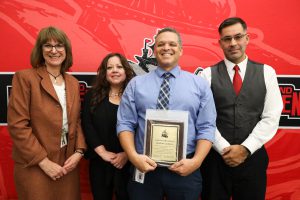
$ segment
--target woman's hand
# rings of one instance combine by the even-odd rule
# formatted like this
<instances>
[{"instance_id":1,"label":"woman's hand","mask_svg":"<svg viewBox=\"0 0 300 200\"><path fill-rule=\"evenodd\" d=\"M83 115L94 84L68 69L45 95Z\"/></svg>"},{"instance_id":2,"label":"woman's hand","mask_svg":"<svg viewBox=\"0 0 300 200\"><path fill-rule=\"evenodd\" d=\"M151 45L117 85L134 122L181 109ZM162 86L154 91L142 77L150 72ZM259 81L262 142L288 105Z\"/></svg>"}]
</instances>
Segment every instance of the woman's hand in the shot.
<instances>
[{"instance_id":1,"label":"woman's hand","mask_svg":"<svg viewBox=\"0 0 300 200\"><path fill-rule=\"evenodd\" d=\"M66 174L68 174L67 173L66 169L65 169L56 163L55 163L51 161L46 157L40 163L39 161L39 166L51 179L56 180L60 178Z\"/></svg>"},{"instance_id":2,"label":"woman's hand","mask_svg":"<svg viewBox=\"0 0 300 200\"><path fill-rule=\"evenodd\" d=\"M115 158L113 160L112 158L111 164L115 167L119 169L122 169L128 160L127 154L124 152L119 152L121 153L117 153Z\"/></svg>"},{"instance_id":3,"label":"woman's hand","mask_svg":"<svg viewBox=\"0 0 300 200\"><path fill-rule=\"evenodd\" d=\"M112 163L111 162L116 156L116 154L112 152L106 150L104 146L102 145L100 146L99 146L94 149L96 152L104 161L108 162Z\"/></svg>"},{"instance_id":4,"label":"woman's hand","mask_svg":"<svg viewBox=\"0 0 300 200\"><path fill-rule=\"evenodd\" d=\"M100 155L103 160L111 163L112 160L115 159L116 155L115 153L109 151L105 151L100 154L102 155Z\"/></svg>"},{"instance_id":5,"label":"woman's hand","mask_svg":"<svg viewBox=\"0 0 300 200\"><path fill-rule=\"evenodd\" d=\"M65 162L63 167L66 171L67 173L70 172L75 169L79 162L83 156L84 155L78 152L76 152L68 158Z\"/></svg>"}]
</instances>

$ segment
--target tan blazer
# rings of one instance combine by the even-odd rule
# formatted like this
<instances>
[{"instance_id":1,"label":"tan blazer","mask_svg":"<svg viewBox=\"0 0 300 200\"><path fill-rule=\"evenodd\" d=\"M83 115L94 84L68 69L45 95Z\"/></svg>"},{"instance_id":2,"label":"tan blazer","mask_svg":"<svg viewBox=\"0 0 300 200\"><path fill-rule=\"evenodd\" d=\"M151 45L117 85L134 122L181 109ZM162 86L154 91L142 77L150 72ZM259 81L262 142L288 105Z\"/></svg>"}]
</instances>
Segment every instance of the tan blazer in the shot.
<instances>
[{"instance_id":1,"label":"tan blazer","mask_svg":"<svg viewBox=\"0 0 300 200\"><path fill-rule=\"evenodd\" d=\"M10 96L8 108L8 129L13 141L13 158L15 162L26 167L36 165L47 156L51 160L58 163L58 155L60 151L60 145L62 126L62 108L60 104L54 88L45 67L23 70L14 74L12 92ZM86 149L86 145L81 127L80 116L80 102L79 85L77 79L70 75L65 73L64 75L66 90L67 114L69 130L68 137L68 143L66 153L66 158L73 154L76 148Z\"/></svg>"}]
</instances>

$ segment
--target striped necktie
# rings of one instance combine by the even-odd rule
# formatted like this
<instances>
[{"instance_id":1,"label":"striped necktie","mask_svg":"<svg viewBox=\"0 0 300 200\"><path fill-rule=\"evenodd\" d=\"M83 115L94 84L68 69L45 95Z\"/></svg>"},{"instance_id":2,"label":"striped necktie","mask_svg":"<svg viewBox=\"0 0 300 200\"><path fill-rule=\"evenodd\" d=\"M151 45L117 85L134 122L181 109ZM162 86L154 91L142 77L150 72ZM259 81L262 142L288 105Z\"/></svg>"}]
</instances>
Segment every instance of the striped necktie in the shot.
<instances>
[{"instance_id":1,"label":"striped necktie","mask_svg":"<svg viewBox=\"0 0 300 200\"><path fill-rule=\"evenodd\" d=\"M170 89L169 80L171 73L167 72L163 74L163 76L164 78L160 88L159 96L158 97L157 104L156 108L159 109L168 110L169 106Z\"/></svg>"}]
</instances>

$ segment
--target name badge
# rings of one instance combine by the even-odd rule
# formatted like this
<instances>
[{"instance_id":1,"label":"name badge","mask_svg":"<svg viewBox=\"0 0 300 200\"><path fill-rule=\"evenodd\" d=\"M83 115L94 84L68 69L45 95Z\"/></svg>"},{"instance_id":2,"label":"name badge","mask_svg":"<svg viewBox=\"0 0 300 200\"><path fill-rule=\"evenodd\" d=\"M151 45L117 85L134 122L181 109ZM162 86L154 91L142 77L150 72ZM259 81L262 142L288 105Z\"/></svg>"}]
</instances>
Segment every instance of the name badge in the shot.
<instances>
[{"instance_id":1,"label":"name badge","mask_svg":"<svg viewBox=\"0 0 300 200\"><path fill-rule=\"evenodd\" d=\"M61 148L67 145L68 141L67 140L67 133L65 132L63 132L61 136L61 145L60 146Z\"/></svg>"},{"instance_id":2,"label":"name badge","mask_svg":"<svg viewBox=\"0 0 300 200\"><path fill-rule=\"evenodd\" d=\"M145 173L143 173L136 168L134 168L133 179L135 181L142 184L144 183Z\"/></svg>"}]
</instances>

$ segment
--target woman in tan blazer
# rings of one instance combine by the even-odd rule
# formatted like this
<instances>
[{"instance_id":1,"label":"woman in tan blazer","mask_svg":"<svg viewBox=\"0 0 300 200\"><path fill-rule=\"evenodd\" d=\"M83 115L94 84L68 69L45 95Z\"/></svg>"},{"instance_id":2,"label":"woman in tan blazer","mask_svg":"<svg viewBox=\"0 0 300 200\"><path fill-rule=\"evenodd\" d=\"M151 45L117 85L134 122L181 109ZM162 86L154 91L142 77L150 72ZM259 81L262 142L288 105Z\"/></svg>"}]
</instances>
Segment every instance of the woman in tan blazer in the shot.
<instances>
[{"instance_id":1,"label":"woman in tan blazer","mask_svg":"<svg viewBox=\"0 0 300 200\"><path fill-rule=\"evenodd\" d=\"M77 80L66 72L72 65L72 58L71 45L69 40L64 32L54 27L48 27L41 30L31 54L31 64L33 68L21 71L15 73L12 85L12 92L10 96L8 108L8 128L13 141L14 177L17 193L19 199L42 200L56 200L71 200L80 199L79 176L78 164L86 148L85 142L80 123L80 104L79 85Z\"/></svg>"}]
</instances>

